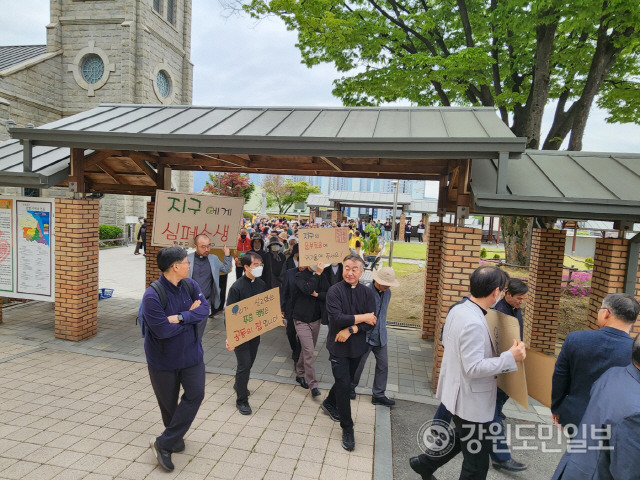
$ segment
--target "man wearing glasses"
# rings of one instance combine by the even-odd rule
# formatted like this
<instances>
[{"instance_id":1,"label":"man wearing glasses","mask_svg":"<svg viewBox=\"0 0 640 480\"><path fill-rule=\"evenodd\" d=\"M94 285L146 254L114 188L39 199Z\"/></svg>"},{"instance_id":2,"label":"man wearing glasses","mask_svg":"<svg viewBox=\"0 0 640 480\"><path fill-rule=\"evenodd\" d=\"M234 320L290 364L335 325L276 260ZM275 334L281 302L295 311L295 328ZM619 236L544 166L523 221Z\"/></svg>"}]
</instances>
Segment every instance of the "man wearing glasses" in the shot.
<instances>
[{"instance_id":1,"label":"man wearing glasses","mask_svg":"<svg viewBox=\"0 0 640 480\"><path fill-rule=\"evenodd\" d=\"M180 247L170 247L158 251L157 264L162 273L158 281L159 285L146 288L142 302L142 321L145 327L144 346L151 383L159 405L165 429L161 435L151 441L151 446L160 466L169 472L174 469L170 454L185 450L184 436L190 427L204 398L205 370L201 341L197 326L208 318L209 304L196 282L188 278L189 266L186 250ZM179 403L180 386L184 391Z\"/></svg>"},{"instance_id":2,"label":"man wearing glasses","mask_svg":"<svg viewBox=\"0 0 640 480\"><path fill-rule=\"evenodd\" d=\"M629 333L637 318L640 310L638 303L633 296L621 293L607 295L598 311L597 323L600 329L572 332L568 334L556 362L552 380L552 420L554 424L565 427L571 425L577 427L580 423L590 399L590 392L593 385L605 371L614 366L624 367L628 365L632 350L633 340Z\"/></svg>"}]
</instances>

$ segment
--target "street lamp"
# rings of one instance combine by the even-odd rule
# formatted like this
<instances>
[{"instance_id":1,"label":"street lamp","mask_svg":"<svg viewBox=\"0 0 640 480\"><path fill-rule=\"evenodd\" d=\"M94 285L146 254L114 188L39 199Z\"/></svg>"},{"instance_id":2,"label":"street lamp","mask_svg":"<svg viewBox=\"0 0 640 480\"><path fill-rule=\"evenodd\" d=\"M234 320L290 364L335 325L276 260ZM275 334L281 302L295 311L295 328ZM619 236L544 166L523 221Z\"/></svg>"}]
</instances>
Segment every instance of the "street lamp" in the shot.
<instances>
[{"instance_id":1,"label":"street lamp","mask_svg":"<svg viewBox=\"0 0 640 480\"><path fill-rule=\"evenodd\" d=\"M392 180L392 185L394 185L394 199L392 215L392 233L390 241L389 258L389 266L392 267L393 252L395 229L396 216L397 208L398 190L399 182L398 180Z\"/></svg>"}]
</instances>

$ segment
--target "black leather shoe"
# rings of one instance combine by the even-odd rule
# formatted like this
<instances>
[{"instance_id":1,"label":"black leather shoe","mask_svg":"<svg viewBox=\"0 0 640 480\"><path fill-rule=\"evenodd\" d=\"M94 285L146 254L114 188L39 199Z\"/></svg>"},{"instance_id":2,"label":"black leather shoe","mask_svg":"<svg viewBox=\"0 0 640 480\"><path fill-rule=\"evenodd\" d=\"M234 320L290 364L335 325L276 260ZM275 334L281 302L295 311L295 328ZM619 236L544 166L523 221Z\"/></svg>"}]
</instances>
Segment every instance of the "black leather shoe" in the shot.
<instances>
[{"instance_id":1,"label":"black leather shoe","mask_svg":"<svg viewBox=\"0 0 640 480\"><path fill-rule=\"evenodd\" d=\"M179 442L175 444L172 450L173 453L179 453L184 451L185 449L185 444L184 440L180 440Z\"/></svg>"},{"instance_id":2,"label":"black leather shoe","mask_svg":"<svg viewBox=\"0 0 640 480\"><path fill-rule=\"evenodd\" d=\"M243 415L249 415L253 412L247 400L236 404L238 411Z\"/></svg>"},{"instance_id":3,"label":"black leather shoe","mask_svg":"<svg viewBox=\"0 0 640 480\"><path fill-rule=\"evenodd\" d=\"M373 398L372 396L372 404L375 405L381 405L389 407L395 405L395 401L386 397L387 396L382 396L378 397L374 396Z\"/></svg>"},{"instance_id":4,"label":"black leather shoe","mask_svg":"<svg viewBox=\"0 0 640 480\"><path fill-rule=\"evenodd\" d=\"M423 480L437 480L429 471L426 466L419 461L419 457L412 457L409 461L411 469L415 472L420 475Z\"/></svg>"},{"instance_id":5,"label":"black leather shoe","mask_svg":"<svg viewBox=\"0 0 640 480\"><path fill-rule=\"evenodd\" d=\"M174 471L174 465L171 459L171 451L167 450L161 448L155 439L151 439L151 447L159 465L166 471Z\"/></svg>"},{"instance_id":6,"label":"black leather shoe","mask_svg":"<svg viewBox=\"0 0 640 480\"><path fill-rule=\"evenodd\" d=\"M342 435L342 446L345 450L350 451L354 450L355 446L354 432L353 428L344 428Z\"/></svg>"},{"instance_id":7,"label":"black leather shoe","mask_svg":"<svg viewBox=\"0 0 640 480\"><path fill-rule=\"evenodd\" d=\"M355 387L354 387L350 389L350 399L355 401L356 397Z\"/></svg>"},{"instance_id":8,"label":"black leather shoe","mask_svg":"<svg viewBox=\"0 0 640 480\"><path fill-rule=\"evenodd\" d=\"M497 470L504 470L512 472L518 472L526 470L528 466L512 459L502 462L498 462L492 461L493 468Z\"/></svg>"},{"instance_id":9,"label":"black leather shoe","mask_svg":"<svg viewBox=\"0 0 640 480\"><path fill-rule=\"evenodd\" d=\"M296 375L295 379L296 381L302 388L307 389L309 388L307 383L306 380L302 377L297 377Z\"/></svg>"},{"instance_id":10,"label":"black leather shoe","mask_svg":"<svg viewBox=\"0 0 640 480\"><path fill-rule=\"evenodd\" d=\"M322 402L321 407L324 412L335 422L339 422L340 421L340 417L336 407L327 403L326 400Z\"/></svg>"},{"instance_id":11,"label":"black leather shoe","mask_svg":"<svg viewBox=\"0 0 640 480\"><path fill-rule=\"evenodd\" d=\"M316 387L311 390L312 397L316 397L321 395L321 391Z\"/></svg>"}]
</instances>

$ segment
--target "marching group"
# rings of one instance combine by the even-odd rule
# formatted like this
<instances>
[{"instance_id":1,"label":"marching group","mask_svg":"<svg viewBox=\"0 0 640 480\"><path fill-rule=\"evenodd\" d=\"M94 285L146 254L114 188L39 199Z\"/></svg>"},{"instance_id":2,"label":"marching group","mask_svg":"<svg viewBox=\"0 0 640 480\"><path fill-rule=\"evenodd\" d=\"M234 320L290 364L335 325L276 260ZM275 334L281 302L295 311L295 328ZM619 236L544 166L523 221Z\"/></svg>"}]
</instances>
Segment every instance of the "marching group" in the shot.
<instances>
[{"instance_id":1,"label":"marching group","mask_svg":"<svg viewBox=\"0 0 640 480\"><path fill-rule=\"evenodd\" d=\"M321 325L328 325L326 345L335 382L320 405L323 411L342 427L342 447L350 451L356 447L350 403L370 352L376 361L371 403L391 407L396 403L385 395L388 370L386 318L392 287L399 285L390 267L371 272L373 280L369 286L359 283L366 264L355 248L341 263L300 266L296 224L274 223L245 225L237 241L236 278L225 300L226 275L232 271L234 259L225 245L221 257L210 254L211 240L202 234L194 239L195 254L178 247L163 248L158 254L157 263L162 275L144 294L141 311L147 330L144 342L150 378L160 408L165 431L150 443L160 466L169 471L174 469L170 454L184 450L184 438L204 397L204 371L202 337L207 320L227 306L275 288L280 288L281 309L294 365L296 382L314 398L321 397L314 365L314 353ZM451 425L453 433L446 454L427 452L410 459L410 467L424 479L433 479L436 470L460 452L464 455L460 479L484 479L491 464L497 469L515 472L525 470L527 466L511 458L503 430L503 406L509 397L497 387L497 375L514 371L526 355L523 337L522 307L527 295L527 285L518 279L511 279L498 267L480 266L470 277L470 293L450 308L441 336L444 352L436 396L441 402L434 418ZM639 314L640 307L634 297L623 293L606 296L597 316L600 329L569 334L558 358L553 376L552 409L554 424L578 432L571 441L594 442L579 425L609 426L608 448L566 452L553 479L602 478L640 478L640 341L631 339L630 331ZM252 414L248 382L261 340L260 335L233 348L237 362L234 386L237 410L244 415ZM513 347L499 355L496 350L484 316L491 307L518 319L521 337L513 339ZM361 238L352 227L349 240ZM336 222L325 227L341 226Z\"/></svg>"}]
</instances>

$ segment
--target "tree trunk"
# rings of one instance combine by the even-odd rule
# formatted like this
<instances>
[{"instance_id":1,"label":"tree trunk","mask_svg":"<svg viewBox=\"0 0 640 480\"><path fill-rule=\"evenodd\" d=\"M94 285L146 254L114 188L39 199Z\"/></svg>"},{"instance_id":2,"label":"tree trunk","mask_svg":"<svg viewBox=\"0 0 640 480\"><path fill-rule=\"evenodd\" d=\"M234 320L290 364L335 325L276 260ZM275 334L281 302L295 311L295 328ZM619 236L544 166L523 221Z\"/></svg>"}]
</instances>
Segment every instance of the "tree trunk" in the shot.
<instances>
[{"instance_id":1,"label":"tree trunk","mask_svg":"<svg viewBox=\"0 0 640 480\"><path fill-rule=\"evenodd\" d=\"M500 229L503 237L505 250L506 262L510 264L525 266L529 265L531 233L533 222L533 217L507 216L500 217Z\"/></svg>"}]
</instances>

